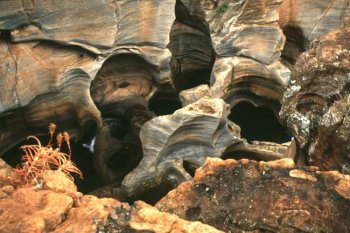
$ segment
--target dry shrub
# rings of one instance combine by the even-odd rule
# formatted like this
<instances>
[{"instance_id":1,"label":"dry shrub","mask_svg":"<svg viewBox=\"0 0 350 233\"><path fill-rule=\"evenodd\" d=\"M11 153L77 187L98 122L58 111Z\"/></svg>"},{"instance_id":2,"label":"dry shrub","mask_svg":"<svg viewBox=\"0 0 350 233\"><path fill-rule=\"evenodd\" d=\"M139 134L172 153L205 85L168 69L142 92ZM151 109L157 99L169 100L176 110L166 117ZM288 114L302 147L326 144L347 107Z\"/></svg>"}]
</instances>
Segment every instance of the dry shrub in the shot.
<instances>
[{"instance_id":1,"label":"dry shrub","mask_svg":"<svg viewBox=\"0 0 350 233\"><path fill-rule=\"evenodd\" d=\"M62 172L69 178L73 180L71 173L74 173L78 175L82 178L82 173L71 160L71 155L70 140L68 132L60 133L56 136L56 144L57 148L53 148L52 144L56 129L56 125L52 123L49 126L50 140L46 146L42 146L40 141L37 137L33 136L29 136L28 139L32 139L37 143L35 144L20 146L24 153L24 155L22 158L22 162L15 170L23 186L24 185L36 185L40 188L45 180L45 171L52 170L58 170ZM69 152L68 154L61 152L62 143L66 143Z\"/></svg>"}]
</instances>

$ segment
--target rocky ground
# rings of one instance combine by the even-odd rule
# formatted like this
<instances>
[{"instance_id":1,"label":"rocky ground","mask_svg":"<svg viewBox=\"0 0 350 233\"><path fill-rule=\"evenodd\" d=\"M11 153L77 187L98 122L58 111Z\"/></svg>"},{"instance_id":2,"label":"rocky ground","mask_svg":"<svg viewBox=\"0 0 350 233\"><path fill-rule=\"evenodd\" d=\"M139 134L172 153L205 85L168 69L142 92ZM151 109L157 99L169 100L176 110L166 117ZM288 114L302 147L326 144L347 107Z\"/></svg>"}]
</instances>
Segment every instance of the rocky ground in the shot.
<instances>
[{"instance_id":1,"label":"rocky ground","mask_svg":"<svg viewBox=\"0 0 350 233\"><path fill-rule=\"evenodd\" d=\"M110 198L100 198L90 195L83 195L78 192L73 182L59 172L48 173L44 185L40 190L34 187L16 187L2 181L0 192L0 232L135 232L281 232L345 232L349 231L350 211L350 176L344 175L338 172L320 172L314 167L308 167L296 168L291 159L285 159L268 162L259 162L248 160L234 160L208 159L203 167L197 170L194 179L184 183L170 192L153 207L141 201L130 204ZM1 175L11 174L11 169L2 162Z\"/></svg>"},{"instance_id":2,"label":"rocky ground","mask_svg":"<svg viewBox=\"0 0 350 233\"><path fill-rule=\"evenodd\" d=\"M175 232L350 232L350 0L329 1L325 0L199 0L88 0L0 0L0 233L17 232ZM46 143L47 125L55 123L64 136L58 137L58 149L53 149L53 132L47 146L29 145L37 137ZM26 144L28 149L24 160L18 147ZM84 180L76 179L82 172ZM40 151L41 157L32 156Z\"/></svg>"}]
</instances>

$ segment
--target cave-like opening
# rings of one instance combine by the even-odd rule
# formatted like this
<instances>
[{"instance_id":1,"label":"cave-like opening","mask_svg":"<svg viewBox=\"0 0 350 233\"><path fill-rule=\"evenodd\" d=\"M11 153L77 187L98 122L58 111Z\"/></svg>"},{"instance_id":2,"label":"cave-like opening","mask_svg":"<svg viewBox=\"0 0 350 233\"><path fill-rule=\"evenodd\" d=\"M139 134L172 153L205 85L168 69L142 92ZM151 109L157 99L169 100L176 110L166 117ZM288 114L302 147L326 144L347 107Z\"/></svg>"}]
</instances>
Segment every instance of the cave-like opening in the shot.
<instances>
[{"instance_id":1,"label":"cave-like opening","mask_svg":"<svg viewBox=\"0 0 350 233\"><path fill-rule=\"evenodd\" d=\"M169 86L155 93L149 101L148 106L149 110L153 112L158 116L165 115L173 114L178 109L182 108L181 101L180 101L178 93Z\"/></svg>"},{"instance_id":2,"label":"cave-like opening","mask_svg":"<svg viewBox=\"0 0 350 233\"><path fill-rule=\"evenodd\" d=\"M286 42L281 55L282 59L286 61L291 65L295 64L296 60L301 53L305 51L308 46L309 46L307 40L304 35L300 27L294 26L287 26L283 28L283 32L286 37Z\"/></svg>"},{"instance_id":3,"label":"cave-like opening","mask_svg":"<svg viewBox=\"0 0 350 233\"><path fill-rule=\"evenodd\" d=\"M196 70L182 74L178 76L173 77L173 83L175 87L178 91L180 91L196 87L197 86L204 84L210 85L210 83L211 69L198 69L200 70Z\"/></svg>"},{"instance_id":4,"label":"cave-like opening","mask_svg":"<svg viewBox=\"0 0 350 233\"><path fill-rule=\"evenodd\" d=\"M2 39L7 42L11 42L12 38L11 37L11 30L1 30L0 33L0 39Z\"/></svg>"},{"instance_id":5,"label":"cave-like opening","mask_svg":"<svg viewBox=\"0 0 350 233\"><path fill-rule=\"evenodd\" d=\"M249 142L254 141L269 141L273 142L282 143L290 141L290 136L289 136L287 128L280 123L277 118L275 114L270 109L262 107L256 107L252 104L248 102L243 101L235 105L231 110L231 114L229 115L229 119L241 127L241 137L247 139Z\"/></svg>"}]
</instances>

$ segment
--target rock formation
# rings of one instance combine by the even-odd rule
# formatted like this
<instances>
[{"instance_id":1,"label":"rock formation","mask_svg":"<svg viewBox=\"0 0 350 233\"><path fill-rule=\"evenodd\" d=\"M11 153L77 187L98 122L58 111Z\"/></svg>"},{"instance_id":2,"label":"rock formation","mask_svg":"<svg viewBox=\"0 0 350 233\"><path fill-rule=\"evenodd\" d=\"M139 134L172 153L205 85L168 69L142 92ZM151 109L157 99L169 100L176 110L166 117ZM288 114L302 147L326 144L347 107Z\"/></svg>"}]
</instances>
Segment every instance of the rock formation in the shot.
<instances>
[{"instance_id":1,"label":"rock formation","mask_svg":"<svg viewBox=\"0 0 350 233\"><path fill-rule=\"evenodd\" d=\"M108 198L99 198L89 195L83 195L77 192L77 189L73 182L56 170L55 174L47 173L42 190L36 190L31 187L15 187L8 183L0 180L0 233L15 232L31 233L34 232L80 232L84 233L97 232L154 232L158 233L169 232L214 232L223 232L202 223L186 221L174 215L162 212L140 200L131 206L127 203L122 203L114 199ZM0 177L4 178L13 171L0 159Z\"/></svg>"},{"instance_id":2,"label":"rock formation","mask_svg":"<svg viewBox=\"0 0 350 233\"><path fill-rule=\"evenodd\" d=\"M245 160L236 161L232 160L223 161L217 158L209 158L204 166L196 171L195 179L183 183L176 189L170 192L156 204L157 209L175 214L185 219L193 221L199 220L204 223L211 225L225 232L241 232L245 231L258 232L297 232L341 232L349 230L350 184L350 177L336 172L320 172L311 167L305 167L301 169L296 168L291 158L269 162L260 162Z\"/></svg>"},{"instance_id":3,"label":"rock formation","mask_svg":"<svg viewBox=\"0 0 350 233\"><path fill-rule=\"evenodd\" d=\"M282 55L284 59L292 64L294 64L297 58L300 54L308 49L310 44L313 40L318 39L335 29L350 27L350 13L349 2L348 0L334 1L313 1L291 0L284 0L279 9L279 24L283 31L286 37L286 43Z\"/></svg>"},{"instance_id":4,"label":"rock formation","mask_svg":"<svg viewBox=\"0 0 350 233\"><path fill-rule=\"evenodd\" d=\"M349 126L350 68L349 69L350 62L350 29L346 29L334 31L314 43L311 49L301 55L298 59L292 72L290 83L284 95L282 107L280 115L292 132L296 139L301 150L300 156L305 156L308 163L319 167L324 170L338 170L348 174L350 173Z\"/></svg>"},{"instance_id":5,"label":"rock formation","mask_svg":"<svg viewBox=\"0 0 350 233\"><path fill-rule=\"evenodd\" d=\"M226 118L229 112L229 106L221 99L201 98L201 99L177 111L173 115L161 116L157 117L145 123L142 128L140 134L141 140L143 147L143 157L139 165L125 177L122 184L126 191L128 196L132 196L163 185L174 188L182 182L191 178L189 169L192 167L193 171L202 165L208 156L219 157L230 144L237 140L239 135L229 123ZM187 171L183 168L187 165Z\"/></svg>"},{"instance_id":6,"label":"rock formation","mask_svg":"<svg viewBox=\"0 0 350 233\"><path fill-rule=\"evenodd\" d=\"M253 193L238 192L244 211L241 216L235 215L235 209L225 211L231 215L212 215L205 220L224 230L293 230L316 231L322 227L331 231L346 229L342 221L349 220L337 202L349 179L337 173L318 172L313 168L305 168L304 172L294 169L285 159L281 167L261 162L288 158L300 165L318 166L321 171L334 170L350 174L349 122L350 56L349 49L350 1L254 0L141 0L88 0L51 0L1 0L0 6L0 156L13 167L21 162L17 148L31 134L45 140L49 123L57 123L59 131L68 131L72 138L73 158L87 177L82 183L92 192L92 187L100 187L93 193L100 197L112 197L131 203L119 209L120 202L112 199L98 199L90 196L78 197L89 208L95 208L99 220L93 226L91 221L85 227L107 232L106 224L118 232L150 230L148 223L158 221L157 217L149 220L140 213L146 208L161 218L155 210L141 202L131 205L138 198L152 204L181 183L193 179L194 173L209 157L228 159L251 159L259 162L227 162L235 170L238 163L247 175L241 179L228 181L254 190L250 179L262 180L264 189L272 193L270 203ZM46 189L35 193L29 191L28 195L38 202L57 191L66 201L55 214L55 220L47 222L45 218L35 217L42 230L75 229L74 221L85 221L83 216L75 216L79 210L75 199L46 186ZM181 221L169 215L163 226L151 226L159 230L201 232L204 226ZM27 191L9 186L0 193L1 197L19 209L19 201L11 198L25 196ZM251 212L248 201L261 202L267 211L286 206L290 209L272 216L267 212ZM125 225L113 218L109 208L101 210L103 205L119 210ZM339 226L332 225L336 218L321 212L321 207L338 217ZM13 174L7 168L5 180L0 179L2 187ZM126 215L135 215L138 223L132 226ZM305 204L317 206L316 210L297 208ZM198 210L195 206L188 215L198 217ZM234 224L231 216L243 219L240 223ZM323 179L329 181L331 186L326 190ZM218 195L225 195L223 189L218 186ZM282 197L300 203L283 202ZM265 165L274 167L267 171L263 170ZM244 217L249 212L255 219ZM233 200L234 195L222 199ZM86 213L87 219L91 220L92 215ZM72 222L64 220L69 215ZM349 197L343 197L346 205ZM272 202L283 204L273 206Z\"/></svg>"}]
</instances>

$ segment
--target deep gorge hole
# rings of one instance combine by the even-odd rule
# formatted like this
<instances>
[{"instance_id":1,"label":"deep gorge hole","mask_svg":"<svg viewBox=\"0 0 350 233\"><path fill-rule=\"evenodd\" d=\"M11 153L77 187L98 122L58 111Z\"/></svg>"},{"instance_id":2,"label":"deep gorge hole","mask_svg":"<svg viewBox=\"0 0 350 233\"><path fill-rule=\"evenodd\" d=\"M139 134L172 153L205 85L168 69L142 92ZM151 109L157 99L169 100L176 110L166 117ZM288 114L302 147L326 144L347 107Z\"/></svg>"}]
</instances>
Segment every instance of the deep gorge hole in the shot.
<instances>
[{"instance_id":1,"label":"deep gorge hole","mask_svg":"<svg viewBox=\"0 0 350 233\"><path fill-rule=\"evenodd\" d=\"M291 138L286 127L281 124L277 119L274 113L269 109L262 107L254 107L254 105L248 102L240 102L231 109L231 114L229 115L229 119L241 127L241 137L247 139L249 142L254 141L267 141L281 143L288 142Z\"/></svg>"},{"instance_id":2,"label":"deep gorge hole","mask_svg":"<svg viewBox=\"0 0 350 233\"><path fill-rule=\"evenodd\" d=\"M197 86L204 84L210 85L210 83L211 69L199 69L193 71L184 73L180 75L177 75L173 77L173 81L175 88L179 91L180 91L196 87Z\"/></svg>"},{"instance_id":3,"label":"deep gorge hole","mask_svg":"<svg viewBox=\"0 0 350 233\"><path fill-rule=\"evenodd\" d=\"M169 86L166 90L162 90L154 94L152 98L149 101L148 107L150 111L154 112L157 116L173 114L174 112L182 107L181 101L180 101L178 93L170 87Z\"/></svg>"}]
</instances>

